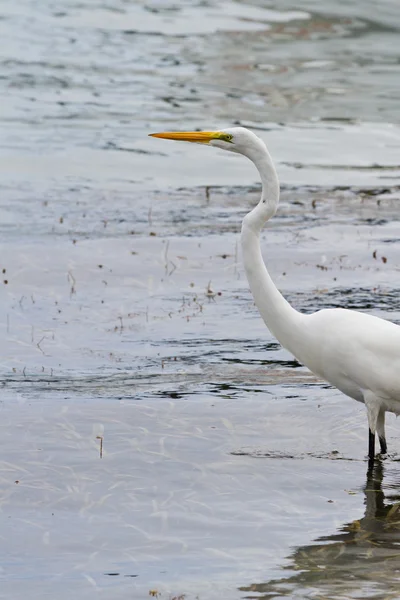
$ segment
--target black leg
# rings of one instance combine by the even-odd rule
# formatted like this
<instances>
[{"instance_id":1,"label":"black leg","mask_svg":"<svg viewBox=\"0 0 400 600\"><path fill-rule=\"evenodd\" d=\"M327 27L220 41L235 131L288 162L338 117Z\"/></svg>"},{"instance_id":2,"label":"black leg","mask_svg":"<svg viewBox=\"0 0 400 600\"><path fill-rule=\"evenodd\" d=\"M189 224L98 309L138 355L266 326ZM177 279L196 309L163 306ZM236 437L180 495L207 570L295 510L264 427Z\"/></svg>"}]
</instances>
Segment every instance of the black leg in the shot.
<instances>
[{"instance_id":1,"label":"black leg","mask_svg":"<svg viewBox=\"0 0 400 600\"><path fill-rule=\"evenodd\" d=\"M373 463L375 455L375 434L371 432L370 428L369 431L369 448L368 455L370 464Z\"/></svg>"},{"instance_id":2,"label":"black leg","mask_svg":"<svg viewBox=\"0 0 400 600\"><path fill-rule=\"evenodd\" d=\"M381 454L386 454L387 452L387 445L386 440L384 436L379 436L380 447L381 449Z\"/></svg>"}]
</instances>

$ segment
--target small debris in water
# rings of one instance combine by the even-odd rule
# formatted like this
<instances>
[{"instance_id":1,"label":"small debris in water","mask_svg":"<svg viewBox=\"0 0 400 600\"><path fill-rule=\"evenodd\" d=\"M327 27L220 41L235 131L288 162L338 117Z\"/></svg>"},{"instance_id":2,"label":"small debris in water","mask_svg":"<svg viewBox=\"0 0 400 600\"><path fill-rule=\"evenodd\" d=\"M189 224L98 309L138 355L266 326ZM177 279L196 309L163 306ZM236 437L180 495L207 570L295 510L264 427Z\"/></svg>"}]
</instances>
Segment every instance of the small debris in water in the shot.
<instances>
[{"instance_id":1,"label":"small debris in water","mask_svg":"<svg viewBox=\"0 0 400 600\"><path fill-rule=\"evenodd\" d=\"M212 299L213 301L216 295L216 294L211 288L211 281L209 281L206 291L205 295L211 300Z\"/></svg>"}]
</instances>

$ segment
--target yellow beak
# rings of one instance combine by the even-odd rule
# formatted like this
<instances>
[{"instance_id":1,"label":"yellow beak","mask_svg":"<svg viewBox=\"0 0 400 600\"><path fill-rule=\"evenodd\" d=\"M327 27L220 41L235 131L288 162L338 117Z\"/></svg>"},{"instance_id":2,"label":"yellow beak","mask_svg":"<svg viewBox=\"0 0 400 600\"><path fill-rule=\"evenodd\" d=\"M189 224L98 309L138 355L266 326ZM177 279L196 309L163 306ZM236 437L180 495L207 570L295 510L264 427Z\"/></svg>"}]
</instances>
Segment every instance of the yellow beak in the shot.
<instances>
[{"instance_id":1,"label":"yellow beak","mask_svg":"<svg viewBox=\"0 0 400 600\"><path fill-rule=\"evenodd\" d=\"M220 138L222 132L216 131L211 132L199 131L192 132L168 132L148 134L152 137L182 141L206 144L210 142L211 140Z\"/></svg>"}]
</instances>

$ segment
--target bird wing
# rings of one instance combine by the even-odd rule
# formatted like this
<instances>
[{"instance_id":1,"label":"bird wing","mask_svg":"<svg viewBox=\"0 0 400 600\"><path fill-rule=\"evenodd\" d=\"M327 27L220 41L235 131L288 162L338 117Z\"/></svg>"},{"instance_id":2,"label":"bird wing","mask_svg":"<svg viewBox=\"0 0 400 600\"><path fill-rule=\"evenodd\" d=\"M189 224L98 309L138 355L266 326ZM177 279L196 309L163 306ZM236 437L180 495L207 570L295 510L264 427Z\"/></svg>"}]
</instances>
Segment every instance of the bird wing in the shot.
<instances>
[{"instance_id":1,"label":"bird wing","mask_svg":"<svg viewBox=\"0 0 400 600\"><path fill-rule=\"evenodd\" d=\"M400 326L383 319L371 315L344 309L326 309L310 315L311 346L321 350L313 356L310 364L304 363L312 370L347 394L360 400L367 389L382 399L397 401L400 409Z\"/></svg>"}]
</instances>

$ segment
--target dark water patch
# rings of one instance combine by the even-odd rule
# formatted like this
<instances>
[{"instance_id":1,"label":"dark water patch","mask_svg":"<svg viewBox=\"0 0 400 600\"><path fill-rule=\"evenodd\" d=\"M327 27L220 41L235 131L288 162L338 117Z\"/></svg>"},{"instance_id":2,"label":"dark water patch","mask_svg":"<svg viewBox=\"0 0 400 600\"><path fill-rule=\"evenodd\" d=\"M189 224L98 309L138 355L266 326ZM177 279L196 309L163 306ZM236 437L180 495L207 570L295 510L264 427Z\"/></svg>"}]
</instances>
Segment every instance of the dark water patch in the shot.
<instances>
[{"instance_id":1,"label":"dark water patch","mask_svg":"<svg viewBox=\"0 0 400 600\"><path fill-rule=\"evenodd\" d=\"M295 361L279 360L279 353L283 351L279 347L277 359L265 360L261 359L249 360L225 360L217 354L201 353L189 360L181 357L136 360L136 367L120 367L116 373L114 368L108 376L103 373L77 374L76 372L60 375L52 369L46 369L47 373L34 374L26 367L12 374L3 374L1 382L2 389L6 391L17 391L29 397L36 397L40 394L60 394L72 401L75 396L97 397L110 400L133 399L139 400L145 398L166 397L177 399L207 394L211 397L261 394L271 394L274 386L290 389L295 385L300 391L314 384L323 389L327 387L314 378L310 373ZM264 353L262 343L254 354Z\"/></svg>"},{"instance_id":2,"label":"dark water patch","mask_svg":"<svg viewBox=\"0 0 400 600\"><path fill-rule=\"evenodd\" d=\"M182 398L187 394L176 391L172 391L164 390L161 393L160 391L160 396L175 399L180 399Z\"/></svg>"},{"instance_id":3,"label":"dark water patch","mask_svg":"<svg viewBox=\"0 0 400 600\"><path fill-rule=\"evenodd\" d=\"M312 305L312 311L321 309L332 308L343 308L351 310L368 311L383 311L387 313L396 313L400 311L400 289L358 288L330 288L316 295L310 294L307 298L302 294L293 293L289 295L290 300L306 312L309 312L310 304Z\"/></svg>"},{"instance_id":4,"label":"dark water patch","mask_svg":"<svg viewBox=\"0 0 400 600\"><path fill-rule=\"evenodd\" d=\"M240 384L230 383L214 383L212 382L207 385L206 389L208 390L211 395L215 395L216 397L221 396L225 398L229 398L242 397L247 394L256 394L260 393L267 394L271 394L271 391L262 386L251 386L244 382Z\"/></svg>"},{"instance_id":5,"label":"dark water patch","mask_svg":"<svg viewBox=\"0 0 400 600\"><path fill-rule=\"evenodd\" d=\"M139 576L136 574L123 574L119 572L107 572L103 574L106 576L115 577L120 576L130 578L135 578Z\"/></svg>"},{"instance_id":6,"label":"dark water patch","mask_svg":"<svg viewBox=\"0 0 400 600\"><path fill-rule=\"evenodd\" d=\"M144 32L137 30L132 29L128 29L126 30L122 30L122 34L126 35L127 36L145 36L147 39L147 36L163 36L165 35L161 32L153 31L154 32L148 31Z\"/></svg>"},{"instance_id":7,"label":"dark water patch","mask_svg":"<svg viewBox=\"0 0 400 600\"><path fill-rule=\"evenodd\" d=\"M342 170L353 170L362 171L364 170L369 172L377 170L390 171L400 171L400 165L396 164L392 165L370 164L372 165L350 165L332 164L328 165L316 164L303 164L298 162L294 163L286 162L285 165L290 166L296 169L308 168L317 169Z\"/></svg>"},{"instance_id":8,"label":"dark water patch","mask_svg":"<svg viewBox=\"0 0 400 600\"><path fill-rule=\"evenodd\" d=\"M296 369L303 366L296 360L255 360L251 359L245 360L238 358L227 358L223 357L221 360L232 363L241 364L251 364L265 366L281 366L287 368L291 368Z\"/></svg>"},{"instance_id":9,"label":"dark water patch","mask_svg":"<svg viewBox=\"0 0 400 600\"><path fill-rule=\"evenodd\" d=\"M360 219L359 218L358 223L365 224L373 226L381 226L386 224L389 222L385 219L373 218L367 218L365 219Z\"/></svg>"},{"instance_id":10,"label":"dark water patch","mask_svg":"<svg viewBox=\"0 0 400 600\"><path fill-rule=\"evenodd\" d=\"M163 339L160 345L167 346L178 346L183 349L184 353L180 358L182 360L186 360L187 356L186 349L189 348L203 349L201 353L202 356L211 356L226 351L227 348L234 349L239 342L245 350L254 350L261 349L264 351L270 351L272 352L278 350L280 347L279 343L272 341L268 343L261 340L253 340L239 336L236 337L214 338L194 338L177 340L176 338ZM213 347L208 350L204 351L205 345L210 345ZM174 359L176 357L169 357L170 359Z\"/></svg>"},{"instance_id":11,"label":"dark water patch","mask_svg":"<svg viewBox=\"0 0 400 600\"><path fill-rule=\"evenodd\" d=\"M232 455L237 456L248 456L254 458L256 458L286 460L306 460L310 458L339 461L356 461L360 462L361 459L346 457L336 450L329 452L322 453L314 452L298 453L300 454L289 453L282 451L269 451L251 448L243 448L231 452ZM368 461L366 458L364 462Z\"/></svg>"}]
</instances>

